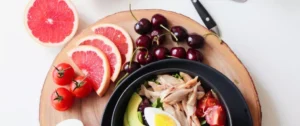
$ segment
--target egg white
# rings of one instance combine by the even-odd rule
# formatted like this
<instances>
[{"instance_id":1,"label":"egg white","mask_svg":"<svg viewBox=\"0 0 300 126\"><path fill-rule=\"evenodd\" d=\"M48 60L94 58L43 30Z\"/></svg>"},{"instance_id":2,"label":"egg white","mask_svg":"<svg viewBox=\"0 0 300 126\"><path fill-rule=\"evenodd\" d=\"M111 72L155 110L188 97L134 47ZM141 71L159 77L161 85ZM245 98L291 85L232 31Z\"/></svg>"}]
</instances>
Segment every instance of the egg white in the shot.
<instances>
[{"instance_id":1,"label":"egg white","mask_svg":"<svg viewBox=\"0 0 300 126\"><path fill-rule=\"evenodd\" d=\"M57 124L56 126L84 126L82 122L80 120L76 119L69 119L65 120Z\"/></svg>"},{"instance_id":2,"label":"egg white","mask_svg":"<svg viewBox=\"0 0 300 126\"><path fill-rule=\"evenodd\" d=\"M168 113L160 109L151 107L146 107L144 110L145 119L149 125L150 126L155 126L155 115L157 114L161 114L166 115L172 119L176 124L176 126L180 126L180 124L178 120L174 117Z\"/></svg>"}]
</instances>

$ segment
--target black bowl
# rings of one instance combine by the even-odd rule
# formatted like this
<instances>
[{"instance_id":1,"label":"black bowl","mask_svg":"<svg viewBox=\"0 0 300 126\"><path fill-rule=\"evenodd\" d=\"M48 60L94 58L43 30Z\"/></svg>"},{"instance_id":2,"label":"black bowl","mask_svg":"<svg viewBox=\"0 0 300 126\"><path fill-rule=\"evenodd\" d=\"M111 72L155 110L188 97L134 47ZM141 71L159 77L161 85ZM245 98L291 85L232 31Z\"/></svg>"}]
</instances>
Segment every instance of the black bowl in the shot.
<instances>
[{"instance_id":1,"label":"black bowl","mask_svg":"<svg viewBox=\"0 0 300 126\"><path fill-rule=\"evenodd\" d=\"M172 73L181 71L189 74L192 76L199 76L199 80L203 83L202 85L206 88L210 88L214 90L218 95L222 103L226 110L227 116L227 126L252 126L252 119L249 113L249 109L244 99L241 94L237 88L229 79L219 72L212 68L206 65L196 62L187 60L177 59L172 59L168 60L165 60L150 64L138 70L125 80L121 84L116 90L113 94L108 104L109 105L113 105L114 107L111 123L112 126L123 126L123 117L129 100L132 95L141 84L146 80L151 78L156 75L166 73ZM113 107L108 105L104 113L112 112ZM121 88L126 88L121 95L118 91L122 91ZM104 120L105 114L103 120L102 124L110 124ZM116 104L115 103L117 97L115 96L120 96L118 100ZM132 82L127 88L128 82Z\"/></svg>"}]
</instances>

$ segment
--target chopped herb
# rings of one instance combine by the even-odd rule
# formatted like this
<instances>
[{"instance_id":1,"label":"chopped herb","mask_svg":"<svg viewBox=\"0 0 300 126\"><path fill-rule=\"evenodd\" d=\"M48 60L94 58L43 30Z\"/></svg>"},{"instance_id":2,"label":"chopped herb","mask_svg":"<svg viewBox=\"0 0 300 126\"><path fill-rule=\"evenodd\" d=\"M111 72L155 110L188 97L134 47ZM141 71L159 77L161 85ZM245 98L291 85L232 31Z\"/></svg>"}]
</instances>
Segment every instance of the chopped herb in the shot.
<instances>
[{"instance_id":1,"label":"chopped herb","mask_svg":"<svg viewBox=\"0 0 300 126\"><path fill-rule=\"evenodd\" d=\"M201 123L201 125L205 125L207 123L206 120L202 120Z\"/></svg>"},{"instance_id":2,"label":"chopped herb","mask_svg":"<svg viewBox=\"0 0 300 126\"><path fill-rule=\"evenodd\" d=\"M172 76L179 79L183 79L182 75L181 77L178 73L174 74Z\"/></svg>"},{"instance_id":3,"label":"chopped herb","mask_svg":"<svg viewBox=\"0 0 300 126\"><path fill-rule=\"evenodd\" d=\"M154 78L148 81L155 82L156 84L160 84L157 80L157 78Z\"/></svg>"},{"instance_id":4,"label":"chopped herb","mask_svg":"<svg viewBox=\"0 0 300 126\"><path fill-rule=\"evenodd\" d=\"M152 107L158 108L162 108L162 103L160 99L161 98L157 98L152 104Z\"/></svg>"},{"instance_id":5,"label":"chopped herb","mask_svg":"<svg viewBox=\"0 0 300 126\"><path fill-rule=\"evenodd\" d=\"M150 87L148 83L148 81L146 81L143 83L146 88Z\"/></svg>"},{"instance_id":6,"label":"chopped herb","mask_svg":"<svg viewBox=\"0 0 300 126\"><path fill-rule=\"evenodd\" d=\"M138 118L141 123L143 123L142 114L139 110L138 112Z\"/></svg>"}]
</instances>

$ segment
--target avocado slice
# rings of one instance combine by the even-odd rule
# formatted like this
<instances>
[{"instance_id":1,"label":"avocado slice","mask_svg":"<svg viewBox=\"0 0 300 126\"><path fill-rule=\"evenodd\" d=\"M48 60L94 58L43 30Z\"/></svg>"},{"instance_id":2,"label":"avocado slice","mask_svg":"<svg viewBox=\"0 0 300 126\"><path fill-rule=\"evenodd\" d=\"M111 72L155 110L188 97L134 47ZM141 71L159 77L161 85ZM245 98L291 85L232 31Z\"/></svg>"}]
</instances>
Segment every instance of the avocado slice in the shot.
<instances>
[{"instance_id":1,"label":"avocado slice","mask_svg":"<svg viewBox=\"0 0 300 126\"><path fill-rule=\"evenodd\" d=\"M142 98L136 93L134 93L131 97L131 98L128 104L125 115L124 116L124 126L144 126L144 124L141 124L143 123L139 121L138 112L138 108L141 102L142 102Z\"/></svg>"}]
</instances>

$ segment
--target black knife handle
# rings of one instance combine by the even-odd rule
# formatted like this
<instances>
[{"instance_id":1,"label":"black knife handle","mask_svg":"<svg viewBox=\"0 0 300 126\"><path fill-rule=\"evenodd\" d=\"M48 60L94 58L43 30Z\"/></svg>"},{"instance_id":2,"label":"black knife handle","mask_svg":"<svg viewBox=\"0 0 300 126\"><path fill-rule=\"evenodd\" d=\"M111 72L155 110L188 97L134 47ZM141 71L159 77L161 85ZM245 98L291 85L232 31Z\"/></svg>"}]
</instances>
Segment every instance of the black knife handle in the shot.
<instances>
[{"instance_id":1,"label":"black knife handle","mask_svg":"<svg viewBox=\"0 0 300 126\"><path fill-rule=\"evenodd\" d=\"M216 24L212 17L210 15L204 7L200 2L199 0L191 0L193 4L196 9L196 10L200 16L207 28L210 29L216 26Z\"/></svg>"}]
</instances>

